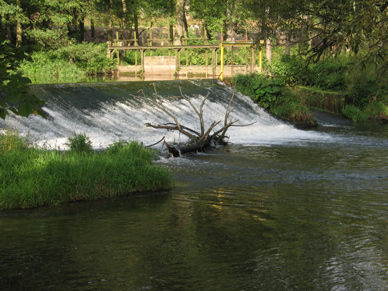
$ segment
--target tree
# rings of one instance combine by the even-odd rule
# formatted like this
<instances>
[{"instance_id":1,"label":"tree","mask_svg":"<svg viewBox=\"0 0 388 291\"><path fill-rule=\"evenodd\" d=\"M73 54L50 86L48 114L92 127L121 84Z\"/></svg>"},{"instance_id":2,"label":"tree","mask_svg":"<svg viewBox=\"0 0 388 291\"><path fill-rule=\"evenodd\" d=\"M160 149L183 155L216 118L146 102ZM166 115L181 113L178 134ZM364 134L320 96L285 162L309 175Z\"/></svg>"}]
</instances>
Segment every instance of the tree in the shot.
<instances>
[{"instance_id":1,"label":"tree","mask_svg":"<svg viewBox=\"0 0 388 291\"><path fill-rule=\"evenodd\" d=\"M182 43L182 39L184 35L185 27L184 22L185 24L186 18L185 20L186 15L185 10L185 1L183 0L176 0L175 7L175 29L173 45L181 45Z\"/></svg>"},{"instance_id":2,"label":"tree","mask_svg":"<svg viewBox=\"0 0 388 291\"><path fill-rule=\"evenodd\" d=\"M0 36L0 118L4 119L11 112L17 115L26 116L32 114L44 116L44 113L41 108L43 106L44 102L38 99L37 97L30 94L27 85L31 81L27 78L23 77L17 71L17 63L24 57L24 53L21 48L17 48L8 40L3 36Z\"/></svg>"},{"instance_id":3,"label":"tree","mask_svg":"<svg viewBox=\"0 0 388 291\"><path fill-rule=\"evenodd\" d=\"M387 64L388 47L387 49L388 39L386 33L388 26L388 1L376 0L363 0L353 1L349 0L335 1L326 1L322 2L314 0L305 5L302 13L311 17L312 21L305 21L304 24L313 32L312 39L313 47L307 52L311 59L317 62L325 53L336 54L347 51L359 56L362 61L373 62L377 63L382 62L386 68Z\"/></svg>"}]
</instances>

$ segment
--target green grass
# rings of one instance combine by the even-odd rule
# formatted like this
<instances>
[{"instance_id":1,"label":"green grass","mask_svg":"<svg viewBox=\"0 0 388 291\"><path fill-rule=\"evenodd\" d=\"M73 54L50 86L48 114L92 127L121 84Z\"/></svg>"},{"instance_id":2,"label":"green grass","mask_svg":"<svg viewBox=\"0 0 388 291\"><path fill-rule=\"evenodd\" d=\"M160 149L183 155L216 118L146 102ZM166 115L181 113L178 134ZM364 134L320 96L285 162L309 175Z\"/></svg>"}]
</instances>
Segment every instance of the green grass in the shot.
<instances>
[{"instance_id":1,"label":"green grass","mask_svg":"<svg viewBox=\"0 0 388 291\"><path fill-rule=\"evenodd\" d=\"M89 200L127 195L135 192L167 189L172 186L172 181L169 173L164 169L151 163L156 153L135 142L121 142L113 145L103 152L93 152L89 153L72 151L64 152L27 147L22 138L8 142L3 142L10 137L14 138L16 134L12 135L1 135L0 162L0 209L30 208L34 207L56 205L72 201Z\"/></svg>"},{"instance_id":2,"label":"green grass","mask_svg":"<svg viewBox=\"0 0 388 291\"><path fill-rule=\"evenodd\" d=\"M359 122L363 122L367 120L368 118L366 114L361 110L357 107L353 105L345 105L342 111L343 116L344 116L350 119L354 122L356 123Z\"/></svg>"}]
</instances>

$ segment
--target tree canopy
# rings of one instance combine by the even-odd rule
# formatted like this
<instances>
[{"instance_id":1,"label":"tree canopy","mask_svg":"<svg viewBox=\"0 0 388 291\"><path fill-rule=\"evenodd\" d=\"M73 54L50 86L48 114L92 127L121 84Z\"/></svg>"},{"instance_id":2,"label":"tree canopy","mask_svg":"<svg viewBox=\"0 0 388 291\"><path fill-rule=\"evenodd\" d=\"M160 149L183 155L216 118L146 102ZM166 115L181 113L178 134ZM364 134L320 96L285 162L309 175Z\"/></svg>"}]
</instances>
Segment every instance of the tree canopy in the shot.
<instances>
[{"instance_id":1,"label":"tree canopy","mask_svg":"<svg viewBox=\"0 0 388 291\"><path fill-rule=\"evenodd\" d=\"M36 97L30 94L29 95L27 84L31 82L28 78L21 76L21 74L17 72L17 66L20 59L24 57L24 53L20 48L16 48L9 41L0 36L0 114L0 118L4 119L8 115L10 111L17 115L26 116L32 114L44 116L44 112L41 109L44 103Z\"/></svg>"},{"instance_id":2,"label":"tree canopy","mask_svg":"<svg viewBox=\"0 0 388 291\"><path fill-rule=\"evenodd\" d=\"M76 0L0 0L1 47L1 91L0 100L1 116L4 117L5 108L16 113L39 112L39 103L36 99L31 104L21 100L20 95L28 80L17 74L17 62L12 61L23 58L16 47L21 48L25 45L33 45L39 49L45 48L58 49L74 43L81 43L85 41L84 32L86 23L90 24L93 37L95 24L107 29L108 40L112 40L112 27L116 26L121 31L128 30L136 35L138 40L141 33L140 25L148 26L160 19L167 19L170 24L175 26L174 44L179 44L184 30L188 31L187 18L205 26L209 39L217 39L222 29L225 39L230 40L247 30L256 41L265 40L267 44L267 53L271 48L268 43L285 45L287 54L291 45L297 45L300 53L307 55L309 61L317 61L324 56L337 54L345 52L358 56L362 62L375 63L381 68L388 68L387 58L388 0L303 0L299 1L287 0Z\"/></svg>"}]
</instances>

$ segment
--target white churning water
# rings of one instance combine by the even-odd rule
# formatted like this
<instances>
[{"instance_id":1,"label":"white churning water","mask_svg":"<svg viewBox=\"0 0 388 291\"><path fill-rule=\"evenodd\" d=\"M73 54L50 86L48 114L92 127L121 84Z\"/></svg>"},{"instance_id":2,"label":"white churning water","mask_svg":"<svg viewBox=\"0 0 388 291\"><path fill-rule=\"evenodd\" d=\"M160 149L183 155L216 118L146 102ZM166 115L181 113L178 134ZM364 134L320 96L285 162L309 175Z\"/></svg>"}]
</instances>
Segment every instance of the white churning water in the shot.
<instances>
[{"instance_id":1,"label":"white churning water","mask_svg":"<svg viewBox=\"0 0 388 291\"><path fill-rule=\"evenodd\" d=\"M0 123L0 127L16 128L21 134L29 134L38 145L46 145L51 148L66 149L67 138L74 132L79 133L84 133L89 136L95 148L104 148L115 141L132 139L140 141L147 145L155 143L164 136L171 142L184 142L187 138L176 132L147 128L144 123L160 124L168 122L175 122L167 114L157 109L149 99L154 95L149 82L138 83L106 83L43 85L35 85L31 87L35 95L47 101L44 109L49 115L49 119L33 116L28 118L10 117ZM328 135L311 131L299 130L288 124L274 118L259 107L248 97L236 93L232 104L235 108L229 118L233 120L239 120L238 125L255 124L244 127L231 127L228 132L230 142L240 144L274 144L327 141L332 138ZM211 92L209 98L206 102L204 108L205 125L209 125L214 121L224 120L226 108L233 93L231 89L218 82L208 80L195 82L189 81L175 81L157 82L156 87L159 91L159 97L165 107L176 116L181 124L194 129L199 129L199 119L187 101L182 98L166 98L166 97L179 95L179 87L198 109L207 92ZM144 90L146 98L138 92L139 88Z\"/></svg>"}]
</instances>

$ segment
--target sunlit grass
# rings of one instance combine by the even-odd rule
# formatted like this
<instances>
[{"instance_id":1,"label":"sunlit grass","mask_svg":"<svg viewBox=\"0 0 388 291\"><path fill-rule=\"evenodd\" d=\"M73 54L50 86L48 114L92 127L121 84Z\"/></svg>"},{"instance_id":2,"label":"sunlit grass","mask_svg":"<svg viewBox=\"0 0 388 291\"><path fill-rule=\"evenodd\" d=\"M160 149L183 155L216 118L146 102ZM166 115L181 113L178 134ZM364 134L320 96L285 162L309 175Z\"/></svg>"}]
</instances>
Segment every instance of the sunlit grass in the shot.
<instances>
[{"instance_id":1,"label":"sunlit grass","mask_svg":"<svg viewBox=\"0 0 388 291\"><path fill-rule=\"evenodd\" d=\"M134 142L122 142L118 145L113 145L104 152L92 152L88 154L73 151L63 152L55 150L50 151L26 146L17 146L12 149L0 150L0 209L28 208L49 205L58 205L65 202L85 200L91 200L109 197L117 197L141 191L151 191L170 188L172 183L170 175L166 170L152 163L155 154L150 150L133 141ZM2 134L0 140L6 139ZM13 142L16 144L24 140L20 138L19 142Z\"/></svg>"}]
</instances>

